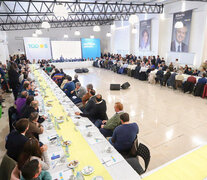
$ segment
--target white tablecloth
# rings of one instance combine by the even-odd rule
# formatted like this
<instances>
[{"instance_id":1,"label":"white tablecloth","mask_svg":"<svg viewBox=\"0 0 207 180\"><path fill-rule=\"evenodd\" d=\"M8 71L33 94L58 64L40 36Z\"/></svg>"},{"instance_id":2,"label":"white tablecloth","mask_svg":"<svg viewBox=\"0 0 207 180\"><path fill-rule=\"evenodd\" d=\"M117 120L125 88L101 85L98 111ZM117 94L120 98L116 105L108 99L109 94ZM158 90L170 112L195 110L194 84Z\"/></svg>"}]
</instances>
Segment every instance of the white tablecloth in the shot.
<instances>
[{"instance_id":1,"label":"white tablecloth","mask_svg":"<svg viewBox=\"0 0 207 180\"><path fill-rule=\"evenodd\" d=\"M55 65L55 67L59 69L62 68L83 68L92 67L93 63L93 61L82 61L78 62L62 62L54 63L50 63L51 66L51 64Z\"/></svg>"},{"instance_id":2,"label":"white tablecloth","mask_svg":"<svg viewBox=\"0 0 207 180\"><path fill-rule=\"evenodd\" d=\"M77 128L88 143L91 148L97 156L102 163L103 163L103 158L104 158L111 155L117 158L118 162L116 164L110 165L107 166L107 163L104 164L105 167L114 180L138 180L142 179L140 177L134 170L125 160L110 144L102 135L89 119L85 118L81 118L82 122L80 124ZM60 102L60 103L64 105L64 109L69 113L71 114L71 117L73 122L77 122L77 120L74 115L74 112L79 111L80 111L73 103L68 97L66 101L65 100L66 98L64 93L63 92L56 84L44 71L40 70L38 70L47 82L47 84L53 91L56 95ZM54 155L55 152L59 152L59 154L64 155L64 152L61 146L55 145L49 143L48 138L51 135L57 134L55 129L53 130L45 130L43 134L41 135L40 136L40 141L44 143L49 145L48 150L48 154L51 158L52 153ZM69 170L64 163L59 165L57 165L53 162L49 171L54 179L59 177L61 173L68 177L68 176L72 174L72 170ZM98 136L104 140L98 143L91 143L86 135L88 130L85 126L86 123L87 124L93 125L90 127L90 131L95 132L97 137ZM40 108L43 107L41 101L42 101L42 97L40 95L35 99L39 100ZM112 149L112 153L110 153L110 154L106 152L106 147L109 147L109 145ZM48 124L46 120L43 124L46 128ZM47 115L47 106L45 109ZM84 126L81 126L83 123L84 125ZM73 112L70 111L73 109Z\"/></svg>"}]
</instances>

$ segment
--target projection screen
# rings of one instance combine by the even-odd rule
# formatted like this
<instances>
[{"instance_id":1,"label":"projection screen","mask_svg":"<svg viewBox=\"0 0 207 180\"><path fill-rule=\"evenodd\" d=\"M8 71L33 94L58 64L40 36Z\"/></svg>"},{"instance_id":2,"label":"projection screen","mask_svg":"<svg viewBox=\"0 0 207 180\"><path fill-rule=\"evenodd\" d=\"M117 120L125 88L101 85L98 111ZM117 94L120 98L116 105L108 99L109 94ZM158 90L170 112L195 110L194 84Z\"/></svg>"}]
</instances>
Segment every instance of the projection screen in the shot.
<instances>
[{"instance_id":1,"label":"projection screen","mask_svg":"<svg viewBox=\"0 0 207 180\"><path fill-rule=\"evenodd\" d=\"M51 41L52 50L53 58L53 59L58 60L56 59L60 59L60 57L63 57L65 59L81 59L81 41Z\"/></svg>"}]
</instances>

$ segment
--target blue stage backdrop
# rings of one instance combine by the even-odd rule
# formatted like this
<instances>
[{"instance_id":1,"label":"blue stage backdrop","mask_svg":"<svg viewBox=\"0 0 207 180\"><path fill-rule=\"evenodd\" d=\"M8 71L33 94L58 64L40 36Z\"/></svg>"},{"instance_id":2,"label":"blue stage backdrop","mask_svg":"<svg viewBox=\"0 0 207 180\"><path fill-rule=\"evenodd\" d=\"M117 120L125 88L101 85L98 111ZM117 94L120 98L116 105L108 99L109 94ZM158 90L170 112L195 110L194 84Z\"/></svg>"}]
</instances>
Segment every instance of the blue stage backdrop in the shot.
<instances>
[{"instance_id":1,"label":"blue stage backdrop","mask_svg":"<svg viewBox=\"0 0 207 180\"><path fill-rule=\"evenodd\" d=\"M101 55L100 43L100 39L94 39L86 38L82 38L81 40L82 54L82 58L87 58L85 59L90 58L91 60L91 58L95 59L96 57L100 57Z\"/></svg>"}]
</instances>

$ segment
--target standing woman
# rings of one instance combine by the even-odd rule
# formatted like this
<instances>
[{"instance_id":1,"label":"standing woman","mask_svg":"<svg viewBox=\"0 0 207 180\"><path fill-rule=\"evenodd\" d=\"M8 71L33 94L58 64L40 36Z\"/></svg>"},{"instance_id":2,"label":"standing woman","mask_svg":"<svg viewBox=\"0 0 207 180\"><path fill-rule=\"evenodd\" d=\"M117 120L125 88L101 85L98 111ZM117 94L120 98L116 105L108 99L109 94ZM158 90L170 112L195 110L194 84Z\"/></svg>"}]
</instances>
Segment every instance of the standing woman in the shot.
<instances>
[{"instance_id":1,"label":"standing woman","mask_svg":"<svg viewBox=\"0 0 207 180\"><path fill-rule=\"evenodd\" d=\"M20 83L19 85L19 76L17 64L13 62L11 65L11 66L8 72L9 84L11 89L12 89L15 100L17 99L19 87Z\"/></svg>"}]
</instances>

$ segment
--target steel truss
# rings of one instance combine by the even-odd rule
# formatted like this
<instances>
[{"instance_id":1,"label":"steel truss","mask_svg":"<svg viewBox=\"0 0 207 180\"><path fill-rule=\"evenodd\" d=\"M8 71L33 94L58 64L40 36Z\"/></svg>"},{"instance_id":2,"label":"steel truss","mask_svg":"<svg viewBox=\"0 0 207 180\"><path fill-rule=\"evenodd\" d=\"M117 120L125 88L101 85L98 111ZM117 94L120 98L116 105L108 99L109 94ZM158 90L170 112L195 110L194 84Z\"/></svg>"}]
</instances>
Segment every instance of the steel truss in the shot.
<instances>
[{"instance_id":1,"label":"steel truss","mask_svg":"<svg viewBox=\"0 0 207 180\"><path fill-rule=\"evenodd\" d=\"M9 31L10 30L20 30L41 28L40 25L43 21L48 21L51 25L52 28L65 27L73 27L86 26L101 25L112 24L113 21L117 21L122 20L127 21L131 14L145 13L152 14L158 14L163 12L163 5L155 4L142 4L134 3L112 2L99 2L95 1L91 2L77 2L79 1L71 2L49 1L26 0L22 0L16 1L7 0L1 2L0 7L0 26L1 30ZM53 12L56 3L61 3L67 8L68 12L68 18L56 17Z\"/></svg>"}]
</instances>

